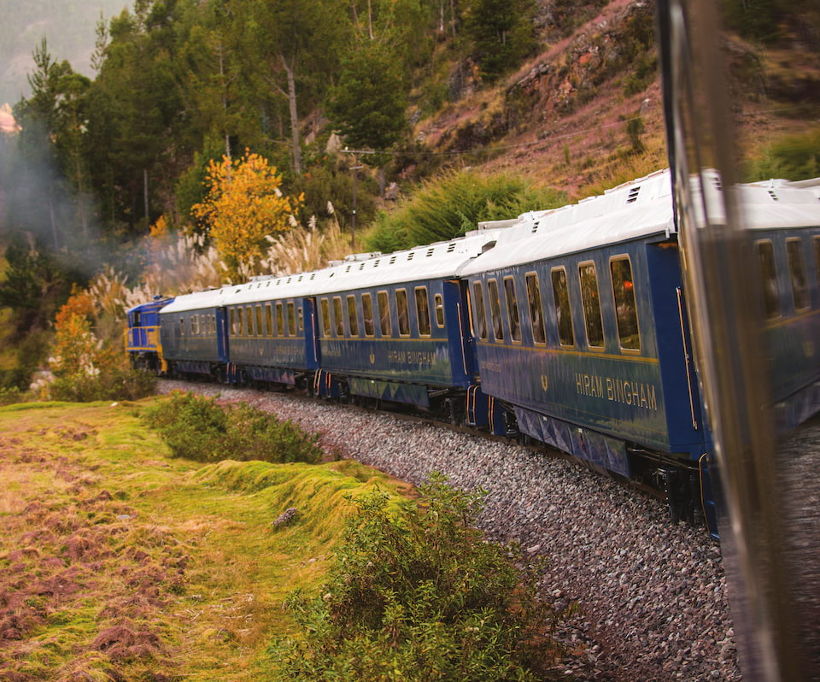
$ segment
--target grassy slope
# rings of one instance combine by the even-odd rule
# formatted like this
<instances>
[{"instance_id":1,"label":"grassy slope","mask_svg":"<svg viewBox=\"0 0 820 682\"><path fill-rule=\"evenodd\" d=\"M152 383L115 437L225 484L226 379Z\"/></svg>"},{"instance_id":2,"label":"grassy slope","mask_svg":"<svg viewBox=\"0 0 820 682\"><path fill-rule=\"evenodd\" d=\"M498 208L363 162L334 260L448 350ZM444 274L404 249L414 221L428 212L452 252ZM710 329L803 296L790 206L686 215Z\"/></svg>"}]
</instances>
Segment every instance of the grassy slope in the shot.
<instances>
[{"instance_id":1,"label":"grassy slope","mask_svg":"<svg viewBox=\"0 0 820 682\"><path fill-rule=\"evenodd\" d=\"M138 420L134 406L101 404L76 405L55 403L0 407L0 569L0 609L0 678L15 672L53 679L75 679L84 673L97 680L113 669L128 680L158 672L187 679L263 679L271 663L264 656L270 638L293 627L281 604L286 594L295 587L315 588L323 576L330 549L337 538L350 503L344 498L378 484L395 493L396 485L377 472L349 461L316 465L225 462L209 466L168 458L164 444ZM294 525L274 531L270 523L288 506L296 506L302 515Z\"/></svg>"}]
</instances>

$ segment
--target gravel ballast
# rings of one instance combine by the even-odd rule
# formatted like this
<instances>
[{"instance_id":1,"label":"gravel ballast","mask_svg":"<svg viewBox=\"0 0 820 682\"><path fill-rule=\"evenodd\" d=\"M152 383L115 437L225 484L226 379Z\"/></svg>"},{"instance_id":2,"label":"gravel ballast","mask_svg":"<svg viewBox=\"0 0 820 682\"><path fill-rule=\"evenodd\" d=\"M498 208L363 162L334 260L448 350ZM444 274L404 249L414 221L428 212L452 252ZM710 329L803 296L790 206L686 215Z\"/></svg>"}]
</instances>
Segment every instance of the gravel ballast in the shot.
<instances>
[{"instance_id":1,"label":"gravel ballast","mask_svg":"<svg viewBox=\"0 0 820 682\"><path fill-rule=\"evenodd\" d=\"M577 679L614 680L740 680L719 546L702 529L669 522L665 504L562 458L549 457L534 450L430 424L296 396L162 380L161 392L183 389L247 402L320 434L323 448L341 457L353 458L413 484L423 483L433 470L446 474L453 485L467 489L480 487L487 491L486 505L478 523L492 541L519 543L529 555L545 555L547 563L542 583L546 597L559 607L576 601L580 609L560 634L573 652L562 669Z\"/></svg>"}]
</instances>

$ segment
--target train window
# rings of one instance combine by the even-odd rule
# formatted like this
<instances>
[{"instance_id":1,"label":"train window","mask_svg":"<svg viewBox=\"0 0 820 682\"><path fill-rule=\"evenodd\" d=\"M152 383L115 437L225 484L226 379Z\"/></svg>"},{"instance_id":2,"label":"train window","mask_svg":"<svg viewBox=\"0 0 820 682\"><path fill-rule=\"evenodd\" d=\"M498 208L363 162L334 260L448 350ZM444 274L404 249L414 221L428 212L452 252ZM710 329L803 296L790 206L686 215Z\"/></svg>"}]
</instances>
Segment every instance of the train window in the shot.
<instances>
[{"instance_id":1,"label":"train window","mask_svg":"<svg viewBox=\"0 0 820 682\"><path fill-rule=\"evenodd\" d=\"M551 277L553 288L553 294L559 334L559 341L562 346L574 346L574 332L570 305L568 283L565 267L560 267L551 269Z\"/></svg>"},{"instance_id":2,"label":"train window","mask_svg":"<svg viewBox=\"0 0 820 682\"><path fill-rule=\"evenodd\" d=\"M325 338L329 338L331 335L331 326L329 306L329 302L327 298L324 298L320 300L322 327L322 333Z\"/></svg>"},{"instance_id":3,"label":"train window","mask_svg":"<svg viewBox=\"0 0 820 682\"><path fill-rule=\"evenodd\" d=\"M347 308L349 328L351 336L359 336L357 311L356 302L356 297L353 295L347 295Z\"/></svg>"},{"instance_id":4,"label":"train window","mask_svg":"<svg viewBox=\"0 0 820 682\"><path fill-rule=\"evenodd\" d=\"M397 306L399 332L400 336L409 336L410 332L409 321L409 314L407 294L406 289L397 289L395 293Z\"/></svg>"},{"instance_id":5,"label":"train window","mask_svg":"<svg viewBox=\"0 0 820 682\"><path fill-rule=\"evenodd\" d=\"M519 311L516 294L514 280L512 276L504 278L504 285L511 336L513 341L517 342L521 342L521 329Z\"/></svg>"},{"instance_id":6,"label":"train window","mask_svg":"<svg viewBox=\"0 0 820 682\"><path fill-rule=\"evenodd\" d=\"M497 280L491 278L488 282L488 292L493 330L495 340L499 341L503 341L503 327L501 315L499 292Z\"/></svg>"},{"instance_id":7,"label":"train window","mask_svg":"<svg viewBox=\"0 0 820 682\"><path fill-rule=\"evenodd\" d=\"M377 294L380 322L380 330L382 337L387 337L392 336L392 330L388 292L386 291L379 291Z\"/></svg>"},{"instance_id":8,"label":"train window","mask_svg":"<svg viewBox=\"0 0 820 682\"><path fill-rule=\"evenodd\" d=\"M476 327L473 332L481 339L485 340L488 338L485 307L484 300L482 282L478 281L473 283L473 303Z\"/></svg>"},{"instance_id":9,"label":"train window","mask_svg":"<svg viewBox=\"0 0 820 682\"><path fill-rule=\"evenodd\" d=\"M243 309L240 307L236 309L237 319L236 335L241 336L244 334L243 317Z\"/></svg>"},{"instance_id":10,"label":"train window","mask_svg":"<svg viewBox=\"0 0 820 682\"><path fill-rule=\"evenodd\" d=\"M429 301L428 292L426 287L416 287L414 290L419 332L420 336L431 336L431 325L429 307Z\"/></svg>"},{"instance_id":11,"label":"train window","mask_svg":"<svg viewBox=\"0 0 820 682\"><path fill-rule=\"evenodd\" d=\"M281 337L285 336L284 314L283 309L283 305L280 301L275 304L276 314L277 336Z\"/></svg>"},{"instance_id":12,"label":"train window","mask_svg":"<svg viewBox=\"0 0 820 682\"><path fill-rule=\"evenodd\" d=\"M770 319L777 318L780 313L776 268L773 245L770 240L756 242L761 272L761 276L763 288L763 293L764 311L766 319Z\"/></svg>"},{"instance_id":13,"label":"train window","mask_svg":"<svg viewBox=\"0 0 820 682\"><path fill-rule=\"evenodd\" d=\"M625 350L640 350L640 335L639 330L633 278L629 256L620 256L610 261L610 266L618 332L620 347Z\"/></svg>"},{"instance_id":14,"label":"train window","mask_svg":"<svg viewBox=\"0 0 820 682\"><path fill-rule=\"evenodd\" d=\"M297 317L298 331L303 333L304 329L304 323L303 310L301 306L297 310Z\"/></svg>"},{"instance_id":15,"label":"train window","mask_svg":"<svg viewBox=\"0 0 820 682\"><path fill-rule=\"evenodd\" d=\"M246 306L246 313L247 335L250 336L255 335L254 323L253 312L253 306Z\"/></svg>"},{"instance_id":16,"label":"train window","mask_svg":"<svg viewBox=\"0 0 820 682\"><path fill-rule=\"evenodd\" d=\"M434 300L435 314L436 324L439 328L443 328L445 325L443 298L442 294L438 293L434 295Z\"/></svg>"},{"instance_id":17,"label":"train window","mask_svg":"<svg viewBox=\"0 0 820 682\"><path fill-rule=\"evenodd\" d=\"M192 335L198 334L198 315L195 314L190 317L191 331Z\"/></svg>"},{"instance_id":18,"label":"train window","mask_svg":"<svg viewBox=\"0 0 820 682\"><path fill-rule=\"evenodd\" d=\"M362 296L362 306L364 325L364 332L366 336L370 337L374 336L374 328L373 313L372 296L368 293L364 293Z\"/></svg>"},{"instance_id":19,"label":"train window","mask_svg":"<svg viewBox=\"0 0 820 682\"><path fill-rule=\"evenodd\" d=\"M344 328L342 312L342 303L340 297L333 297L333 310L335 321L336 336L343 338L344 336Z\"/></svg>"},{"instance_id":20,"label":"train window","mask_svg":"<svg viewBox=\"0 0 820 682\"><path fill-rule=\"evenodd\" d=\"M230 331L232 335L237 335L236 318L235 309L231 308L229 311L229 323Z\"/></svg>"},{"instance_id":21,"label":"train window","mask_svg":"<svg viewBox=\"0 0 820 682\"><path fill-rule=\"evenodd\" d=\"M272 308L271 304L265 304L266 333L268 337L273 337L273 321Z\"/></svg>"},{"instance_id":22,"label":"train window","mask_svg":"<svg viewBox=\"0 0 820 682\"><path fill-rule=\"evenodd\" d=\"M292 301L287 303L288 332L289 336L296 336L296 323L295 306Z\"/></svg>"},{"instance_id":23,"label":"train window","mask_svg":"<svg viewBox=\"0 0 820 682\"><path fill-rule=\"evenodd\" d=\"M799 311L808 308L809 304L809 297L802 248L802 241L798 238L791 238L786 240L786 244L792 290L794 304L795 310Z\"/></svg>"},{"instance_id":24,"label":"train window","mask_svg":"<svg viewBox=\"0 0 820 682\"><path fill-rule=\"evenodd\" d=\"M596 268L593 262L580 263L578 267L587 340L590 347L600 348L604 345L602 320Z\"/></svg>"},{"instance_id":25,"label":"train window","mask_svg":"<svg viewBox=\"0 0 820 682\"><path fill-rule=\"evenodd\" d=\"M259 337L264 335L263 326L263 313L261 305L256 305L256 333Z\"/></svg>"},{"instance_id":26,"label":"train window","mask_svg":"<svg viewBox=\"0 0 820 682\"><path fill-rule=\"evenodd\" d=\"M530 315L534 343L539 344L546 344L546 337L539 282L537 272L526 273L525 279L529 311Z\"/></svg>"},{"instance_id":27,"label":"train window","mask_svg":"<svg viewBox=\"0 0 820 682\"><path fill-rule=\"evenodd\" d=\"M179 334L184 337L185 332L185 328L184 319L180 317L179 322Z\"/></svg>"}]
</instances>

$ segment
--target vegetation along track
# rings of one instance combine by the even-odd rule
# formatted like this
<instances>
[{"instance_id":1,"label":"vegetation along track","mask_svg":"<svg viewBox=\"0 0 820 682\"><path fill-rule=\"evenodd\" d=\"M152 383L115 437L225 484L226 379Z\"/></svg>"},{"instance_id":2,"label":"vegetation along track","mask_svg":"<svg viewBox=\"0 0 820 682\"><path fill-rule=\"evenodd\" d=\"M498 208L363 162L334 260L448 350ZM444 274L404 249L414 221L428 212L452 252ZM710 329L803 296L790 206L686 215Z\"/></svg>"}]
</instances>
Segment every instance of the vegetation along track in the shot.
<instances>
[{"instance_id":1,"label":"vegetation along track","mask_svg":"<svg viewBox=\"0 0 820 682\"><path fill-rule=\"evenodd\" d=\"M665 504L561 458L546 457L532 449L439 425L291 395L205 384L161 380L161 392L184 389L232 400L243 400L320 434L324 450L340 457L356 459L413 484L423 482L432 471L442 471L456 487L486 489L486 506L478 522L491 540L520 543L529 556L547 556L542 582L545 596L559 605L576 602L579 608L564 636L575 645L576 656L566 669L578 679L740 679L719 548L702 528L670 524Z\"/></svg>"}]
</instances>

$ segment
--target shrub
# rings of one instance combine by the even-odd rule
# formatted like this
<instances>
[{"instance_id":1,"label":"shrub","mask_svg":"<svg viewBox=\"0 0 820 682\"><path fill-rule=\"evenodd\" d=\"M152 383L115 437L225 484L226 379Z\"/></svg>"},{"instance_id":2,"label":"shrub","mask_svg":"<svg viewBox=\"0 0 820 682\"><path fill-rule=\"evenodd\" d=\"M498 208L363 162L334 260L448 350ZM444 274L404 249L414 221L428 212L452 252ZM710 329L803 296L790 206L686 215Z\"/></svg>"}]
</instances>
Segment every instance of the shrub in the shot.
<instances>
[{"instance_id":1,"label":"shrub","mask_svg":"<svg viewBox=\"0 0 820 682\"><path fill-rule=\"evenodd\" d=\"M775 178L791 180L800 180L820 176L820 126L805 133L788 135L777 140L765 149L761 157L748 163L744 173L744 179L748 182Z\"/></svg>"},{"instance_id":2,"label":"shrub","mask_svg":"<svg viewBox=\"0 0 820 682\"><path fill-rule=\"evenodd\" d=\"M258 460L273 462L317 462L322 453L317 444L318 437L304 432L290 421L282 421L244 403L225 408L217 404L215 399L188 393L173 393L170 399L159 403L145 413L146 421L160 432L174 456L209 462L231 459L243 461Z\"/></svg>"},{"instance_id":3,"label":"shrub","mask_svg":"<svg viewBox=\"0 0 820 682\"><path fill-rule=\"evenodd\" d=\"M18 388L13 386L11 387L6 387L0 386L0 406L12 404L20 402L24 399L24 392Z\"/></svg>"},{"instance_id":4,"label":"shrub","mask_svg":"<svg viewBox=\"0 0 820 682\"><path fill-rule=\"evenodd\" d=\"M118 367L104 369L95 374L75 373L57 377L49 386L51 399L78 402L87 402L99 400L135 400L154 394L156 385L156 377L148 371Z\"/></svg>"},{"instance_id":5,"label":"shrub","mask_svg":"<svg viewBox=\"0 0 820 682\"><path fill-rule=\"evenodd\" d=\"M367 240L368 250L387 252L454 238L476 228L478 221L513 218L526 211L554 208L563 204L567 198L563 193L549 189L536 189L519 178L503 174L484 176L468 171L447 173L425 184L390 213L382 212L377 216L373 230Z\"/></svg>"},{"instance_id":6,"label":"shrub","mask_svg":"<svg viewBox=\"0 0 820 682\"><path fill-rule=\"evenodd\" d=\"M349 520L320 597L308 598L298 591L285 602L302 630L297 636L276 641L269 651L278 664L281 679L523 680L542 679L561 652L550 631L560 617L535 597L534 576L516 567L503 547L485 542L480 532L470 527L481 507L481 493L460 492L447 485L444 477L437 475L423 488L420 503L409 502L396 510L389 510L387 495L379 491L354 501L359 509Z\"/></svg>"}]
</instances>

